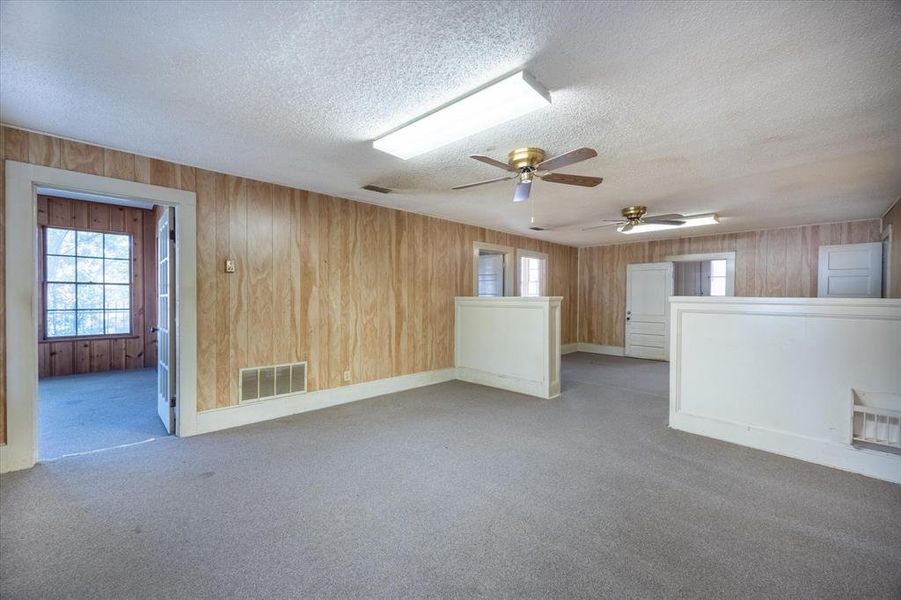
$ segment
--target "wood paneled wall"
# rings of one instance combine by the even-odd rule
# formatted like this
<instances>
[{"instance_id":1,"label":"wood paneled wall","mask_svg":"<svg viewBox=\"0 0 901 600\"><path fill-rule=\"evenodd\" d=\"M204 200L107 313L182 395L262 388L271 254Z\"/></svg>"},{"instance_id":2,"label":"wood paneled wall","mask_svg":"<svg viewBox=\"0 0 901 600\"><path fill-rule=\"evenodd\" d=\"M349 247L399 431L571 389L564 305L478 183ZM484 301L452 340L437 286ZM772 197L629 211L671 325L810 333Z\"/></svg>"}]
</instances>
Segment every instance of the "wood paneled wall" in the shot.
<instances>
[{"instance_id":1,"label":"wood paneled wall","mask_svg":"<svg viewBox=\"0 0 901 600\"><path fill-rule=\"evenodd\" d=\"M583 248L579 250L579 342L620 347L624 345L625 286L627 264L663 261L665 256L734 251L736 256L735 295L755 297L815 297L817 293L818 247L824 245L878 241L880 237L880 221L876 219L844 223L804 226L747 232Z\"/></svg>"},{"instance_id":2,"label":"wood paneled wall","mask_svg":"<svg viewBox=\"0 0 901 600\"><path fill-rule=\"evenodd\" d=\"M88 338L51 341L43 341L43 320L39 323L38 364L40 377L140 368L156 366L156 335L149 330L156 324L156 262L154 214L151 210L43 196L39 196L37 211L39 229L43 226L72 228L82 230L132 234L132 335L95 339ZM39 306L43 306L43 286L39 286ZM43 261L39 261L39 274L43 268Z\"/></svg>"},{"instance_id":3,"label":"wood paneled wall","mask_svg":"<svg viewBox=\"0 0 901 600\"><path fill-rule=\"evenodd\" d=\"M299 360L309 361L309 390L345 385L343 371L352 371L351 383L453 366L453 296L472 294L472 241L484 241L548 253L549 294L563 296L562 341L576 341L577 249L527 238L212 172L2 126L0 133L2 158L193 191L198 198L198 391L200 411L235 404L238 368ZM236 260L237 273L224 274L224 259ZM0 351L0 377L5 377L5 358ZM0 402L0 423L5 424L5 401ZM0 237L0 259L6 248ZM0 337L6 332L0 316ZM0 270L0 291L5 276Z\"/></svg>"},{"instance_id":4,"label":"wood paneled wall","mask_svg":"<svg viewBox=\"0 0 901 600\"><path fill-rule=\"evenodd\" d=\"M901 298L901 200L898 200L884 216L882 220L883 229L885 229L890 225L892 229L892 239L890 259L890 266L891 272L888 293L888 297L895 298Z\"/></svg>"}]
</instances>

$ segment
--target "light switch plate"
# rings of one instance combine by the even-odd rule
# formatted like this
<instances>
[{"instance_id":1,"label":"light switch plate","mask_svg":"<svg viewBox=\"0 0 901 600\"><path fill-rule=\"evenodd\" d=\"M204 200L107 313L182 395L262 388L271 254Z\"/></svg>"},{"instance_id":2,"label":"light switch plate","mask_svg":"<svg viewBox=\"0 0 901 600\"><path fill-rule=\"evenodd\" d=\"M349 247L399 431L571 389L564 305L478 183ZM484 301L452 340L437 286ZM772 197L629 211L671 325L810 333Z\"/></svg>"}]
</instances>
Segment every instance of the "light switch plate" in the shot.
<instances>
[{"instance_id":1,"label":"light switch plate","mask_svg":"<svg viewBox=\"0 0 901 600\"><path fill-rule=\"evenodd\" d=\"M228 273L234 273L236 270L235 261L231 259L226 259L225 264L225 272Z\"/></svg>"}]
</instances>

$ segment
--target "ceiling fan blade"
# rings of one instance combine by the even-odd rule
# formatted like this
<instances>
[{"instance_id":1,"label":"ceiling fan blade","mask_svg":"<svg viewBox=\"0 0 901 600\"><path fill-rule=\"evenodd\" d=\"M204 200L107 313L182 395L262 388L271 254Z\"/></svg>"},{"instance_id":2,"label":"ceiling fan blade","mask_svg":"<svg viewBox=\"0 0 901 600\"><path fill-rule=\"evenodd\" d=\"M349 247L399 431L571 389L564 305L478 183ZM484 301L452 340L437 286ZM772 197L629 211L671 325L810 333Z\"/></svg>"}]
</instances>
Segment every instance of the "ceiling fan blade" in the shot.
<instances>
[{"instance_id":1,"label":"ceiling fan blade","mask_svg":"<svg viewBox=\"0 0 901 600\"><path fill-rule=\"evenodd\" d=\"M477 155L470 155L470 159L471 158L484 163L509 171L514 172L518 172L517 168L505 163L484 155Z\"/></svg>"},{"instance_id":2,"label":"ceiling fan blade","mask_svg":"<svg viewBox=\"0 0 901 600\"><path fill-rule=\"evenodd\" d=\"M535 169L542 171L551 171L592 158L597 156L597 152L594 149L583 147L568 152L546 160L536 165Z\"/></svg>"},{"instance_id":3,"label":"ceiling fan blade","mask_svg":"<svg viewBox=\"0 0 901 600\"><path fill-rule=\"evenodd\" d=\"M619 230L621 233L625 233L632 230L634 226L633 222L628 222Z\"/></svg>"},{"instance_id":4,"label":"ceiling fan blade","mask_svg":"<svg viewBox=\"0 0 901 600\"><path fill-rule=\"evenodd\" d=\"M513 201L519 203L528 200L530 194L531 188L531 181L523 181L516 185Z\"/></svg>"},{"instance_id":5,"label":"ceiling fan blade","mask_svg":"<svg viewBox=\"0 0 901 600\"><path fill-rule=\"evenodd\" d=\"M549 173L540 177L541 179L552 183L557 183L587 187L594 187L600 184L604 178L569 174L553 173Z\"/></svg>"},{"instance_id":6,"label":"ceiling fan blade","mask_svg":"<svg viewBox=\"0 0 901 600\"><path fill-rule=\"evenodd\" d=\"M492 183L496 182L509 180L516 176L514 174L510 176L505 176L497 178L476 182L455 186L450 189L454 190L458 190Z\"/></svg>"},{"instance_id":7,"label":"ceiling fan blade","mask_svg":"<svg viewBox=\"0 0 901 600\"><path fill-rule=\"evenodd\" d=\"M610 222L602 224L592 226L582 229L582 231L589 231L606 227L612 227L610 226L620 225L626 223L620 220L618 221Z\"/></svg>"},{"instance_id":8,"label":"ceiling fan blade","mask_svg":"<svg viewBox=\"0 0 901 600\"><path fill-rule=\"evenodd\" d=\"M650 224L659 224L664 225L679 226L683 225L687 222L683 220L653 218L651 219L643 219L641 223Z\"/></svg>"}]
</instances>

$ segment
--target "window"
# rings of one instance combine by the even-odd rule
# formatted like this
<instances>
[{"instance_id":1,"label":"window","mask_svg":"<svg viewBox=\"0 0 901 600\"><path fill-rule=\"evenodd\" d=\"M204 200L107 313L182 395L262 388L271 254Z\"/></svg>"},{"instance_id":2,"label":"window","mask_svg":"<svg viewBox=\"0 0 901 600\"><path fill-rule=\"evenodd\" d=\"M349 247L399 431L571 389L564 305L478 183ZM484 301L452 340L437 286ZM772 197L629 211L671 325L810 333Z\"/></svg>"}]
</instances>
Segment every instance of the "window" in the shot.
<instances>
[{"instance_id":1,"label":"window","mask_svg":"<svg viewBox=\"0 0 901 600\"><path fill-rule=\"evenodd\" d=\"M45 338L115 335L127 335L131 333L131 235L117 234L46 227L44 231L44 247L45 251L44 274Z\"/></svg>"},{"instance_id":2,"label":"window","mask_svg":"<svg viewBox=\"0 0 901 600\"><path fill-rule=\"evenodd\" d=\"M547 256L541 253L518 250L519 262L520 296L530 296L534 297L546 295L546 272Z\"/></svg>"},{"instance_id":3,"label":"window","mask_svg":"<svg viewBox=\"0 0 901 600\"><path fill-rule=\"evenodd\" d=\"M710 296L726 296L727 268L727 259L710 260L710 273L709 277L710 285Z\"/></svg>"}]
</instances>

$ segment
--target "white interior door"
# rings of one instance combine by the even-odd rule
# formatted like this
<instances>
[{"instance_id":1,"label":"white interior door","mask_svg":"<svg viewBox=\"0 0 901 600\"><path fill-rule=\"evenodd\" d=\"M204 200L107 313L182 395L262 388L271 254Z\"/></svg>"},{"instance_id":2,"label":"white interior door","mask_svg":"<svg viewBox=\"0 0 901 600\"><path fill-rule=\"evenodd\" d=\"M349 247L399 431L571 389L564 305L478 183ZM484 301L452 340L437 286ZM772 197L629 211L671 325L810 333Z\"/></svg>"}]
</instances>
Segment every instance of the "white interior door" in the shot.
<instances>
[{"instance_id":1,"label":"white interior door","mask_svg":"<svg viewBox=\"0 0 901 600\"><path fill-rule=\"evenodd\" d=\"M626 307L625 324L625 355L638 358L668 360L669 322L669 310L668 301L673 292L673 264L670 262L627 265Z\"/></svg>"},{"instance_id":2,"label":"white interior door","mask_svg":"<svg viewBox=\"0 0 901 600\"><path fill-rule=\"evenodd\" d=\"M175 314L174 295L175 291L174 242L172 233L174 229L174 208L166 208L157 223L158 294L157 319L158 365L158 413L170 435L175 431L175 373L172 367L175 363Z\"/></svg>"},{"instance_id":3,"label":"white interior door","mask_svg":"<svg viewBox=\"0 0 901 600\"><path fill-rule=\"evenodd\" d=\"M883 246L881 242L825 246L819 247L818 276L818 297L865 297L880 298L882 294L882 262Z\"/></svg>"}]
</instances>

